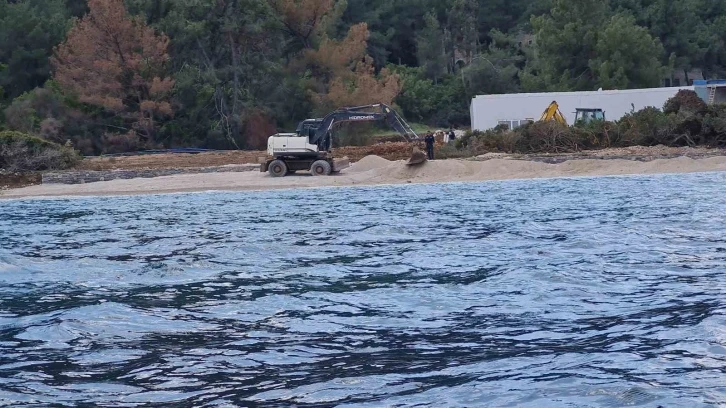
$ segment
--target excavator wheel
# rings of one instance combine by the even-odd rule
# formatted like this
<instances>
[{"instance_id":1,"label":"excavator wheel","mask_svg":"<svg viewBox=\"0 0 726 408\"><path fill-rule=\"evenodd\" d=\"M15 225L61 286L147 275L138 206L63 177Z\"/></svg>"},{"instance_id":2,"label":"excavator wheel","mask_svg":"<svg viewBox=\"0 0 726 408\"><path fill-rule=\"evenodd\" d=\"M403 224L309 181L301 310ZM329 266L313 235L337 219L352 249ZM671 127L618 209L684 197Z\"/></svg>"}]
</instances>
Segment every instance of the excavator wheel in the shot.
<instances>
[{"instance_id":1,"label":"excavator wheel","mask_svg":"<svg viewBox=\"0 0 726 408\"><path fill-rule=\"evenodd\" d=\"M285 176L288 172L288 168L285 162L281 160L273 160L268 166L270 174L274 177L281 177Z\"/></svg>"},{"instance_id":2,"label":"excavator wheel","mask_svg":"<svg viewBox=\"0 0 726 408\"><path fill-rule=\"evenodd\" d=\"M326 176L331 174L332 168L329 162L322 160L316 160L312 165L310 169L312 176Z\"/></svg>"}]
</instances>

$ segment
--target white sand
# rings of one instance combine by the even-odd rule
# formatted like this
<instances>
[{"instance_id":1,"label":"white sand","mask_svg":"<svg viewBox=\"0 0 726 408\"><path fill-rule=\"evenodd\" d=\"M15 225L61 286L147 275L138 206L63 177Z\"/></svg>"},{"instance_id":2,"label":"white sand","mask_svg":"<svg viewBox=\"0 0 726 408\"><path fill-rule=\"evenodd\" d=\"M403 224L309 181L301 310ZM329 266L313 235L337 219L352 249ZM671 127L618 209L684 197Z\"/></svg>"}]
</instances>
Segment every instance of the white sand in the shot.
<instances>
[{"instance_id":1,"label":"white sand","mask_svg":"<svg viewBox=\"0 0 726 408\"><path fill-rule=\"evenodd\" d=\"M350 168L346 169L346 173L357 173L383 168L389 166L392 162L386 159L379 156L373 155L369 155L357 162L352 164Z\"/></svg>"},{"instance_id":2,"label":"white sand","mask_svg":"<svg viewBox=\"0 0 726 408\"><path fill-rule=\"evenodd\" d=\"M366 185L474 181L537 178L675 173L726 171L726 156L695 159L683 157L642 162L627 160L605 160L599 159L573 160L558 164L548 164L539 162L503 159L483 161L453 160L432 161L416 167L406 166L403 161L393 162L375 156L365 158L336 176L318 177L303 173L277 178L258 172L197 174L166 176L155 178L108 181L74 185L46 184L0 192L0 199L28 197L147 194L220 190L231 191Z\"/></svg>"}]
</instances>

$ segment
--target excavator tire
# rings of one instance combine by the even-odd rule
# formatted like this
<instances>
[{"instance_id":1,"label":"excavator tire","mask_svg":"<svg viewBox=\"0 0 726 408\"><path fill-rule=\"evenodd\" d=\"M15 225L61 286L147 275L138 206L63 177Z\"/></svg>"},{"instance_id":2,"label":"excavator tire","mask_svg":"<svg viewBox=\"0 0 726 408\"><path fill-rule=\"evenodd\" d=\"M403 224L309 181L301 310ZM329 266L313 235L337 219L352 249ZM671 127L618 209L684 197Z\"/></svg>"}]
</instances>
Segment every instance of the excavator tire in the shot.
<instances>
[{"instance_id":1,"label":"excavator tire","mask_svg":"<svg viewBox=\"0 0 726 408\"><path fill-rule=\"evenodd\" d=\"M328 161L322 160L317 160L311 165L310 171L313 176L326 176L331 174L332 167Z\"/></svg>"},{"instance_id":2,"label":"excavator tire","mask_svg":"<svg viewBox=\"0 0 726 408\"><path fill-rule=\"evenodd\" d=\"M270 176L277 177L281 177L285 176L288 172L288 168L285 162L281 160L274 160L268 165Z\"/></svg>"}]
</instances>

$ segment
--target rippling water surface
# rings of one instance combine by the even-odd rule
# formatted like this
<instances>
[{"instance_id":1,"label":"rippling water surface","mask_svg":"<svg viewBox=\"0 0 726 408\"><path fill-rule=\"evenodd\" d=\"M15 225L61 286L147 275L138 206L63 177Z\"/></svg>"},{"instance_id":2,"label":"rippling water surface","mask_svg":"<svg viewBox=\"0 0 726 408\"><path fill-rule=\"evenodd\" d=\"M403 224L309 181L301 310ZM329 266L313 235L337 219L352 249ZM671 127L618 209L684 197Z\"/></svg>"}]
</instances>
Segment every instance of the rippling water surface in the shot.
<instances>
[{"instance_id":1,"label":"rippling water surface","mask_svg":"<svg viewBox=\"0 0 726 408\"><path fill-rule=\"evenodd\" d=\"M0 406L348 406L719 407L726 405L726 173L671 176L549 180L240 193L222 193L0 202Z\"/></svg>"}]
</instances>

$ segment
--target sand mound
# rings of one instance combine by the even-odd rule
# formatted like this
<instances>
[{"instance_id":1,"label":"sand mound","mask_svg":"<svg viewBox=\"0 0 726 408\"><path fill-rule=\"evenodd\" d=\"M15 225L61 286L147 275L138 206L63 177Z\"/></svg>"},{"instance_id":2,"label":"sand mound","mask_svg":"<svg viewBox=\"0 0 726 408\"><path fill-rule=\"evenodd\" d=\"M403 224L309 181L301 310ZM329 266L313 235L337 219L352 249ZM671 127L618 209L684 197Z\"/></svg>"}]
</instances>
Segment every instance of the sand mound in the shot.
<instances>
[{"instance_id":1,"label":"sand mound","mask_svg":"<svg viewBox=\"0 0 726 408\"><path fill-rule=\"evenodd\" d=\"M446 161L429 161L421 165L413 166L407 166L403 163L387 168L385 174L382 173L381 176L391 180L432 180L451 179L452 181L461 179L472 174L472 162L468 162L456 160L448 160Z\"/></svg>"},{"instance_id":2,"label":"sand mound","mask_svg":"<svg viewBox=\"0 0 726 408\"><path fill-rule=\"evenodd\" d=\"M392 162L386 159L376 155L368 155L352 165L349 171L356 172L363 172L386 167L392 163Z\"/></svg>"}]
</instances>

